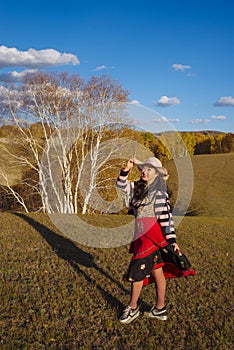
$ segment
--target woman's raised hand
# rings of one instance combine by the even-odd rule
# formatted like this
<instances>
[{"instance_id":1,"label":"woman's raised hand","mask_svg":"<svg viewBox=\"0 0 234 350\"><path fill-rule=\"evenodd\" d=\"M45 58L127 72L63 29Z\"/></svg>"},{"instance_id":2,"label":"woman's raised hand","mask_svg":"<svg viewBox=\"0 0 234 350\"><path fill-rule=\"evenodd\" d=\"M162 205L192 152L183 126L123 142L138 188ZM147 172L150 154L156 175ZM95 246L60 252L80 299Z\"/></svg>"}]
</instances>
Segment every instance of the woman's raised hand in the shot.
<instances>
[{"instance_id":1,"label":"woman's raised hand","mask_svg":"<svg viewBox=\"0 0 234 350\"><path fill-rule=\"evenodd\" d=\"M128 171L132 169L134 165L134 161L135 160L132 159L128 160L128 161L125 168L122 170L127 171Z\"/></svg>"}]
</instances>

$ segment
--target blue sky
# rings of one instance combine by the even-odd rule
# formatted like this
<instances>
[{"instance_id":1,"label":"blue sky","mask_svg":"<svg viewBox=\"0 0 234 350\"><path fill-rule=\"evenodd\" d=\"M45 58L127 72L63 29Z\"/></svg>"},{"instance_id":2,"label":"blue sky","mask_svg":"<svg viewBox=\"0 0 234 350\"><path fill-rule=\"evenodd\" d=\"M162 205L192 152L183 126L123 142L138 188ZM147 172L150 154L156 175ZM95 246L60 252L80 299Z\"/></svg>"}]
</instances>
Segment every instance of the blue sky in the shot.
<instances>
[{"instance_id":1,"label":"blue sky","mask_svg":"<svg viewBox=\"0 0 234 350\"><path fill-rule=\"evenodd\" d=\"M167 0L141 1L137 0L99 1L70 0L64 1L27 0L15 1L0 0L0 84L8 81L21 80L25 71L35 69L65 71L76 73L87 79L93 75L107 74L118 80L124 89L130 90L130 99L164 116L178 130L217 130L227 132L234 132L234 7L233 0L202 0Z\"/></svg>"}]
</instances>

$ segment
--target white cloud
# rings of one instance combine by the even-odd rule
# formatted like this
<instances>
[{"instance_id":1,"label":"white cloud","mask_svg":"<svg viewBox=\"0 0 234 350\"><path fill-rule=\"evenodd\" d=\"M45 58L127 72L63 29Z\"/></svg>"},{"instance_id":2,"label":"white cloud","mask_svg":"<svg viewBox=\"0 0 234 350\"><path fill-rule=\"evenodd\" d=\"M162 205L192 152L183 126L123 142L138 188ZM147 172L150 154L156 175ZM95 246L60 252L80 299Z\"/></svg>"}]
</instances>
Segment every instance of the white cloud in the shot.
<instances>
[{"instance_id":1,"label":"white cloud","mask_svg":"<svg viewBox=\"0 0 234 350\"><path fill-rule=\"evenodd\" d=\"M161 117L154 119L154 123L166 123L171 122L176 123L180 122L179 118L174 118L168 119L164 116L161 116Z\"/></svg>"},{"instance_id":2,"label":"white cloud","mask_svg":"<svg viewBox=\"0 0 234 350\"><path fill-rule=\"evenodd\" d=\"M97 66L94 70L94 71L98 71L112 69L114 68L114 66L110 66L102 65L101 66Z\"/></svg>"},{"instance_id":3,"label":"white cloud","mask_svg":"<svg viewBox=\"0 0 234 350\"><path fill-rule=\"evenodd\" d=\"M214 120L225 120L228 118L225 116L221 115L215 116L217 115L212 115L210 118Z\"/></svg>"},{"instance_id":4,"label":"white cloud","mask_svg":"<svg viewBox=\"0 0 234 350\"><path fill-rule=\"evenodd\" d=\"M191 124L207 124L211 122L211 121L218 120L225 120L227 119L226 116L221 115L217 116L215 115L213 115L209 118L211 119L204 119L200 118L194 119L188 122Z\"/></svg>"},{"instance_id":5,"label":"white cloud","mask_svg":"<svg viewBox=\"0 0 234 350\"><path fill-rule=\"evenodd\" d=\"M189 123L194 124L207 124L211 121L208 119L195 119L190 121L189 122Z\"/></svg>"},{"instance_id":6,"label":"white cloud","mask_svg":"<svg viewBox=\"0 0 234 350\"><path fill-rule=\"evenodd\" d=\"M105 70L109 68L105 65L100 65L102 66L98 66L93 70L96 71Z\"/></svg>"},{"instance_id":7,"label":"white cloud","mask_svg":"<svg viewBox=\"0 0 234 350\"><path fill-rule=\"evenodd\" d=\"M167 120L174 123L179 123L180 121L180 119L178 118L172 118L170 119Z\"/></svg>"},{"instance_id":8,"label":"white cloud","mask_svg":"<svg viewBox=\"0 0 234 350\"><path fill-rule=\"evenodd\" d=\"M191 67L190 65L177 64L173 64L172 67L173 68L175 69L173 70L180 71L184 71L192 68Z\"/></svg>"},{"instance_id":9,"label":"white cloud","mask_svg":"<svg viewBox=\"0 0 234 350\"><path fill-rule=\"evenodd\" d=\"M168 121L166 117L162 116L162 117L154 119L154 122L157 123L167 123Z\"/></svg>"},{"instance_id":10,"label":"white cloud","mask_svg":"<svg viewBox=\"0 0 234 350\"><path fill-rule=\"evenodd\" d=\"M128 103L135 105L140 105L140 102L137 100L132 100Z\"/></svg>"},{"instance_id":11,"label":"white cloud","mask_svg":"<svg viewBox=\"0 0 234 350\"><path fill-rule=\"evenodd\" d=\"M36 73L38 71L33 69L31 70L27 70L20 72L16 72L16 71L4 73L0 74L0 81L3 82L22 82L24 79L26 75L32 75Z\"/></svg>"},{"instance_id":12,"label":"white cloud","mask_svg":"<svg viewBox=\"0 0 234 350\"><path fill-rule=\"evenodd\" d=\"M231 96L227 96L225 97L221 97L218 101L214 103L214 106L230 106L234 107L234 98Z\"/></svg>"},{"instance_id":13,"label":"white cloud","mask_svg":"<svg viewBox=\"0 0 234 350\"><path fill-rule=\"evenodd\" d=\"M155 103L155 106L166 107L174 105L180 104L180 100L178 98L174 97L161 96L159 100Z\"/></svg>"},{"instance_id":14,"label":"white cloud","mask_svg":"<svg viewBox=\"0 0 234 350\"><path fill-rule=\"evenodd\" d=\"M38 68L42 68L72 64L75 65L79 64L79 61L76 55L72 54L65 53L61 53L53 49L36 50L31 48L27 51L20 51L15 48L9 48L5 46L0 46L0 68L18 66L16 67Z\"/></svg>"}]
</instances>

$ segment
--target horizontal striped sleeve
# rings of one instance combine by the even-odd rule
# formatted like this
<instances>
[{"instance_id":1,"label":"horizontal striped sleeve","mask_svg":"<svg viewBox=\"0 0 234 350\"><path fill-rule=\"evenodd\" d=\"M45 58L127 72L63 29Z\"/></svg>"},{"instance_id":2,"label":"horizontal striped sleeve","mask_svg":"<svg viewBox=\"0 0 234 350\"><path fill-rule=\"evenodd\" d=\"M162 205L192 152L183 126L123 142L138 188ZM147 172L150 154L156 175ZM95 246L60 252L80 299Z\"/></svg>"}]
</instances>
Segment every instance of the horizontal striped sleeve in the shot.
<instances>
[{"instance_id":1,"label":"horizontal striped sleeve","mask_svg":"<svg viewBox=\"0 0 234 350\"><path fill-rule=\"evenodd\" d=\"M134 189L134 182L131 182L127 180L128 178L128 172L121 170L121 171L117 179L116 184L117 189L118 189L124 194L128 196L129 200L130 201L133 195Z\"/></svg>"},{"instance_id":2,"label":"horizontal striped sleeve","mask_svg":"<svg viewBox=\"0 0 234 350\"><path fill-rule=\"evenodd\" d=\"M169 197L167 193L166 192L158 191L156 195L155 206L154 211L155 209L155 215L161 227L163 233L166 239L169 243L175 243L176 241L176 237L173 219L170 206Z\"/></svg>"}]
</instances>

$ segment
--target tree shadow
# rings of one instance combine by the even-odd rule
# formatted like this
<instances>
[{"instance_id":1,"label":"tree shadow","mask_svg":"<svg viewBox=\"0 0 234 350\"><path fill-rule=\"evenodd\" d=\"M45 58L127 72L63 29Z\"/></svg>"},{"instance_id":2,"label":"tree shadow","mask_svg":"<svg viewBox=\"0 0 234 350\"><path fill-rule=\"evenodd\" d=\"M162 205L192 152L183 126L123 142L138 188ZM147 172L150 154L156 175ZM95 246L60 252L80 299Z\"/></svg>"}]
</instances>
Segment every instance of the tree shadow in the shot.
<instances>
[{"instance_id":1,"label":"tree shadow","mask_svg":"<svg viewBox=\"0 0 234 350\"><path fill-rule=\"evenodd\" d=\"M123 286L120 282L116 280L110 275L95 263L93 257L90 253L85 252L74 244L71 240L60 235L56 233L47 227L35 220L22 213L18 213L14 212L13 214L18 217L24 220L34 228L46 241L50 245L53 250L58 256L66 261L70 264L77 274L81 274L85 277L86 281L96 286L96 287L100 292L105 300L113 307L117 309L119 313L123 308L123 304L114 296L107 291L103 289L101 285L81 268L82 266L94 269L102 275L120 288L125 294L129 294L129 290L123 287Z\"/></svg>"}]
</instances>

